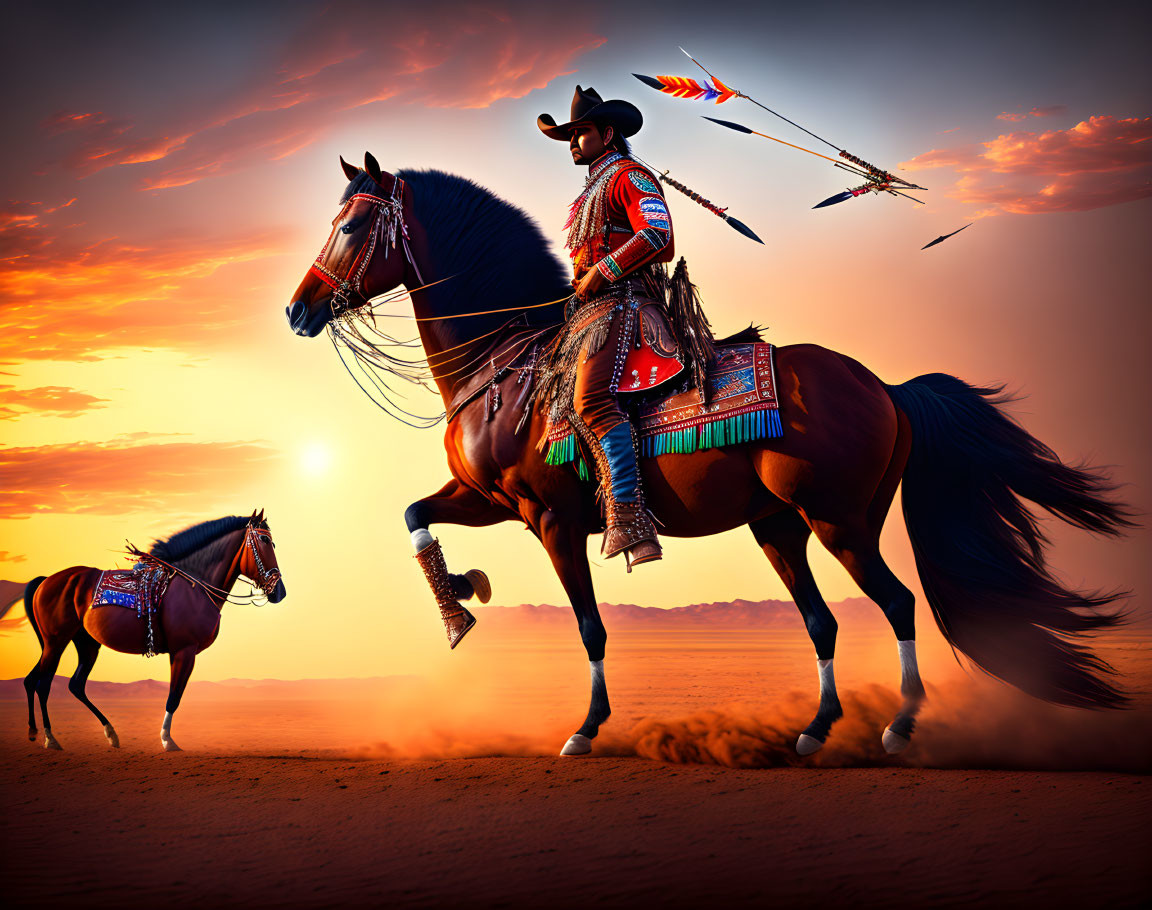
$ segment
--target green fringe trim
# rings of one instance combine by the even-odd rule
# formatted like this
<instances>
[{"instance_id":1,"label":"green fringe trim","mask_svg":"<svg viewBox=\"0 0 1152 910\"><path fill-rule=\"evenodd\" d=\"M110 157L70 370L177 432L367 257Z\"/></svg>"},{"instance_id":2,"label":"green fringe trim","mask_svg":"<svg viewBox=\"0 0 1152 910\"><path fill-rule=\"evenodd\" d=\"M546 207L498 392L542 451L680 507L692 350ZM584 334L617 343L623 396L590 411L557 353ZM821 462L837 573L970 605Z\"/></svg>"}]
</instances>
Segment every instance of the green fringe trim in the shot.
<instances>
[{"instance_id":1,"label":"green fringe trim","mask_svg":"<svg viewBox=\"0 0 1152 910\"><path fill-rule=\"evenodd\" d=\"M545 460L547 464L559 466L575 460L577 456L577 450L575 434L571 433L566 436L550 443L549 449Z\"/></svg>"},{"instance_id":2,"label":"green fringe trim","mask_svg":"<svg viewBox=\"0 0 1152 910\"><path fill-rule=\"evenodd\" d=\"M699 426L665 432L643 437L640 441L640 453L643 458L669 454L689 454L701 450L739 444L761 439L782 437L783 433L779 412L775 409L765 409L727 418L721 417ZM577 447L575 434L570 434L551 443L546 456L546 463L557 466L575 462L578 475L584 480L591 480L589 468Z\"/></svg>"}]
</instances>

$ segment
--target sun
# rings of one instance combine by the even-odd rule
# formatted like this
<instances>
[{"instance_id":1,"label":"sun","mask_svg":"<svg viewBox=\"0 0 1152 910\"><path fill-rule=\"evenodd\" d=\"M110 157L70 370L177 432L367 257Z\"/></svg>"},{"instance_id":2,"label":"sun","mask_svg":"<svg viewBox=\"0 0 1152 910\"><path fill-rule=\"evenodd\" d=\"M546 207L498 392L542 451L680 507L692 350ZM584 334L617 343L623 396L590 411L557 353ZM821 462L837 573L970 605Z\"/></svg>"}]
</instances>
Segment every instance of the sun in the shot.
<instances>
[{"instance_id":1,"label":"sun","mask_svg":"<svg viewBox=\"0 0 1152 910\"><path fill-rule=\"evenodd\" d=\"M320 442L311 442L302 449L300 455L300 468L306 474L312 476L320 476L328 473L332 460L330 447L326 443Z\"/></svg>"}]
</instances>

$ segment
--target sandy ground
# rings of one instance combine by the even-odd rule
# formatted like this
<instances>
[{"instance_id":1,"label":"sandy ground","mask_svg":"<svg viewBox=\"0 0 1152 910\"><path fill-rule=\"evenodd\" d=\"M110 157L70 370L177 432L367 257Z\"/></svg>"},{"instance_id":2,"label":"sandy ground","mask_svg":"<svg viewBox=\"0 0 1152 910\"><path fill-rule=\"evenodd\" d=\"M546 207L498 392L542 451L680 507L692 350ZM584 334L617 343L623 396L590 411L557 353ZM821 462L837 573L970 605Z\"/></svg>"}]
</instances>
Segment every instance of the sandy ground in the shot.
<instances>
[{"instance_id":1,"label":"sandy ground","mask_svg":"<svg viewBox=\"0 0 1152 910\"><path fill-rule=\"evenodd\" d=\"M54 729L68 751L49 752L25 739L23 700L0 697L0 845L6 906L397 906L689 906L819 900L842 905L1138 906L1152 896L1152 785L1146 676L1136 675L1141 708L1109 715L1054 710L974 679L936 689L912 749L895 760L882 754L878 736L896 701L892 691L848 674L842 694L848 714L817 761L796 759L789 746L814 706L813 691L791 692L810 662L777 641L719 638L693 649L617 640L619 672L610 675L617 710L589 759L560 759L555 753L582 714L585 679L539 685L555 657L537 647L539 662L483 648L462 659L458 679L191 686L174 728L184 753L158 752L163 691L103 692L97 700L117 725L124 748L109 750L96 723L58 682L52 702ZM1131 669L1147 659L1147 642L1131 643L1112 657ZM774 656L775 683L757 673L766 654ZM755 698L733 701L752 681L763 682Z\"/></svg>"}]
</instances>

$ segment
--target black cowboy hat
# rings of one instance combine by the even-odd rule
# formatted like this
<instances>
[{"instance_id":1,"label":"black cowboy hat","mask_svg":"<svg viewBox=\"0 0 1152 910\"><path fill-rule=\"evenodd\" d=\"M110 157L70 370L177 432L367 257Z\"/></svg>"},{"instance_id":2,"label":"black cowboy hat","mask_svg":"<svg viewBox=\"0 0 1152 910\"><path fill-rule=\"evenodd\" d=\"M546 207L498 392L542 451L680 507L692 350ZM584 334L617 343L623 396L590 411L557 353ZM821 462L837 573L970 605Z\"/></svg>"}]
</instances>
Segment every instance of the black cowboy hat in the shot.
<instances>
[{"instance_id":1,"label":"black cowboy hat","mask_svg":"<svg viewBox=\"0 0 1152 910\"><path fill-rule=\"evenodd\" d=\"M572 127L578 123L593 121L609 123L625 138L632 136L640 130L643 124L642 113L631 103L621 100L604 101L591 86L586 91L577 84L572 103L569 122L558 125L550 114L541 114L537 119L538 126L543 133L553 139L565 141L571 139Z\"/></svg>"}]
</instances>

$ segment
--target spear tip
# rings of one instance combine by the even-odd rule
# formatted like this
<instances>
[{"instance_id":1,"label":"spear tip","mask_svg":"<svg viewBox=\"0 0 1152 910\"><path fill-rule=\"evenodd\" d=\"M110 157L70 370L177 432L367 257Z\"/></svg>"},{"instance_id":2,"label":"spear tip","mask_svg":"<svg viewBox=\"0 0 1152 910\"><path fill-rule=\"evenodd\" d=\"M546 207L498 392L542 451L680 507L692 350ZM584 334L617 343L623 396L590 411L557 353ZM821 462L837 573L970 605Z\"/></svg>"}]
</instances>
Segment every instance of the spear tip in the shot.
<instances>
[{"instance_id":1,"label":"spear tip","mask_svg":"<svg viewBox=\"0 0 1152 910\"><path fill-rule=\"evenodd\" d=\"M740 233L760 244L763 245L763 241L746 225L742 222L735 218L727 215L721 215L727 223Z\"/></svg>"},{"instance_id":2,"label":"spear tip","mask_svg":"<svg viewBox=\"0 0 1152 910\"><path fill-rule=\"evenodd\" d=\"M702 118L742 133L751 134L754 132L749 128L737 123L725 120L704 116Z\"/></svg>"},{"instance_id":3,"label":"spear tip","mask_svg":"<svg viewBox=\"0 0 1152 910\"><path fill-rule=\"evenodd\" d=\"M636 73L631 74L640 81L652 88L662 92L664 88L663 84L653 77Z\"/></svg>"}]
</instances>

